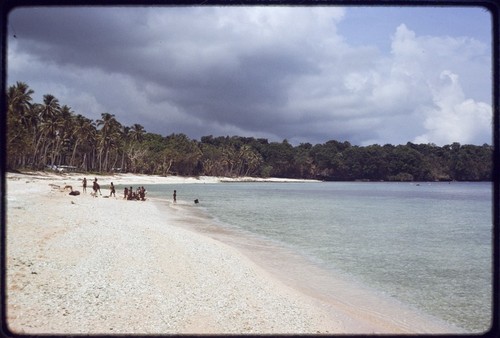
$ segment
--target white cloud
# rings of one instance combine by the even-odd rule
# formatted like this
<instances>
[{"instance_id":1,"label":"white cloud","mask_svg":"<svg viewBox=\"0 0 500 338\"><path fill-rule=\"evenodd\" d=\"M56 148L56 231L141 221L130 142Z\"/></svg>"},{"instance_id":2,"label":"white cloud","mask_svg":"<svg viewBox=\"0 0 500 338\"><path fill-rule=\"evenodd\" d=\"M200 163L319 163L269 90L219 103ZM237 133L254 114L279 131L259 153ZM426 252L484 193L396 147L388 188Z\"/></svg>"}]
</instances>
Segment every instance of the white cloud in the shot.
<instances>
[{"instance_id":1,"label":"white cloud","mask_svg":"<svg viewBox=\"0 0 500 338\"><path fill-rule=\"evenodd\" d=\"M486 135L491 135L492 121L492 110L490 105L482 102L477 102L472 99L466 99L459 82L459 76L449 71L444 71L439 75L442 81L440 85L433 88L433 100L435 107L424 111L425 118L424 123L427 132L415 138L415 143L427 143L432 142L438 144L449 144L453 142L468 143L489 143L492 141L487 139Z\"/></svg>"},{"instance_id":2,"label":"white cloud","mask_svg":"<svg viewBox=\"0 0 500 338\"><path fill-rule=\"evenodd\" d=\"M481 70L480 64L484 59L476 57L485 51L484 46L474 40L461 38L418 36L404 25L399 25L393 38L391 56L379 59L374 67L363 72L354 71L345 77L344 86L350 90L350 95L357 95L361 107L372 107L365 113L380 117L378 123L371 126L377 130L378 136L368 141L378 143L405 143L412 140L417 143L434 143L442 145L450 142L473 143L491 143L492 119L492 106L484 102L479 102L465 95L458 74L463 73L465 78L471 75L466 71L470 66ZM487 80L488 72L482 67L482 73L473 75Z\"/></svg>"}]
</instances>

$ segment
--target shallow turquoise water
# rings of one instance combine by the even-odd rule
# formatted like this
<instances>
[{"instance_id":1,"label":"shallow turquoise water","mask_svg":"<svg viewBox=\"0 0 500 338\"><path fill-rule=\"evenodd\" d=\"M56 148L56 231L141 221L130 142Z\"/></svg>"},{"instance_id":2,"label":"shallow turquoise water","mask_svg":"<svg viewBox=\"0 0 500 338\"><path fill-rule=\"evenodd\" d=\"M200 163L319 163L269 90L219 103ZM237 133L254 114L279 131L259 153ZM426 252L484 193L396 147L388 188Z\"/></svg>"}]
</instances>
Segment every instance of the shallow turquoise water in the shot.
<instances>
[{"instance_id":1,"label":"shallow turquoise water","mask_svg":"<svg viewBox=\"0 0 500 338\"><path fill-rule=\"evenodd\" d=\"M332 271L341 271L386 294L460 327L476 332L487 330L491 322L492 236L492 188L490 183L384 183L329 182L325 183L238 183L163 185L146 186L149 195L170 200L173 190L177 190L178 203L207 213L218 226L256 235L292 249L307 257L312 262ZM193 199L200 199L200 204L194 205Z\"/></svg>"}]
</instances>

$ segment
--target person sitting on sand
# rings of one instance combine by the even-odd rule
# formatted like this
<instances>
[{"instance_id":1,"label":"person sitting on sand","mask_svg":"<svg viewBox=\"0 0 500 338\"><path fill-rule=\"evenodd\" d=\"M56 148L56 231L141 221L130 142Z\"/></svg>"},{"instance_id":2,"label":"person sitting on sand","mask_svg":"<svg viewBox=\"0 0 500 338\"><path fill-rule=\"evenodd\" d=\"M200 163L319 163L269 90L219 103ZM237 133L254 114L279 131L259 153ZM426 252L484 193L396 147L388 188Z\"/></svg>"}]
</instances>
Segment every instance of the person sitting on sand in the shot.
<instances>
[{"instance_id":1,"label":"person sitting on sand","mask_svg":"<svg viewBox=\"0 0 500 338\"><path fill-rule=\"evenodd\" d=\"M139 197L141 201L145 201L145 197L146 191L144 187L142 186L139 191Z\"/></svg>"},{"instance_id":2,"label":"person sitting on sand","mask_svg":"<svg viewBox=\"0 0 500 338\"><path fill-rule=\"evenodd\" d=\"M114 187L113 182L111 182L110 189L110 190L111 191L109 196L110 198L113 194L114 197L116 197L115 192L115 185Z\"/></svg>"},{"instance_id":3,"label":"person sitting on sand","mask_svg":"<svg viewBox=\"0 0 500 338\"><path fill-rule=\"evenodd\" d=\"M72 186L70 185L66 185L63 190L66 191L67 189L70 190L69 195L71 195L75 196L80 195L80 192L77 190L73 190Z\"/></svg>"},{"instance_id":4,"label":"person sitting on sand","mask_svg":"<svg viewBox=\"0 0 500 338\"><path fill-rule=\"evenodd\" d=\"M85 177L83 180L83 190L81 190L85 193L86 193L87 181Z\"/></svg>"}]
</instances>

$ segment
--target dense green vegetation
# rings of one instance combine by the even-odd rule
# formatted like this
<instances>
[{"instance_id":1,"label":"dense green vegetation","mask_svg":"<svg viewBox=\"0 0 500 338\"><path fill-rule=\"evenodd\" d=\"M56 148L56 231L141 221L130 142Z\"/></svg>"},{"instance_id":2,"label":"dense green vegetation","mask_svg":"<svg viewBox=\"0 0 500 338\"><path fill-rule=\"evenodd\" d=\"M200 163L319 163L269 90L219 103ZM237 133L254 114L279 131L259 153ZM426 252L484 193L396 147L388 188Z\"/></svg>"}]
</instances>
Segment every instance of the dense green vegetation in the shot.
<instances>
[{"instance_id":1,"label":"dense green vegetation","mask_svg":"<svg viewBox=\"0 0 500 338\"><path fill-rule=\"evenodd\" d=\"M125 127L111 113L102 113L101 118L94 121L72 111L68 105L61 105L53 95L44 95L42 103L34 103L31 97L34 93L26 83L18 82L7 90L7 169L44 169L48 165L67 165L77 167L79 171L112 172L119 168L123 172L166 175L186 175L282 177L333 180L387 180L392 181L477 180L492 180L492 146L485 144L481 146L453 144L440 147L433 144L380 145L358 146L332 140L322 144L313 145L308 143L292 146L287 140L276 142L250 137L227 136L223 137L205 136L199 141L191 139L183 134L173 134L166 136L146 132L140 124Z\"/></svg>"}]
</instances>

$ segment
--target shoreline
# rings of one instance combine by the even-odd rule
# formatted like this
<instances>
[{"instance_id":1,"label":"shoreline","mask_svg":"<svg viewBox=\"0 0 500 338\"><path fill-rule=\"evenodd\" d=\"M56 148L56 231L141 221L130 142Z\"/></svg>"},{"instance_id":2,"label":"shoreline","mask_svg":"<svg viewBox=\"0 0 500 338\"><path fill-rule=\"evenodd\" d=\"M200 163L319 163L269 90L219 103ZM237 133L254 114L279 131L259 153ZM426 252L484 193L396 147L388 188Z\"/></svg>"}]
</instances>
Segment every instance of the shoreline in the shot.
<instances>
[{"instance_id":1,"label":"shoreline","mask_svg":"<svg viewBox=\"0 0 500 338\"><path fill-rule=\"evenodd\" d=\"M463 329L455 326L385 294L359 282L356 278L339 271L327 270L298 252L255 234L246 233L233 229L221 227L202 211L194 209L188 204L178 204L174 207L172 202L162 198L154 201L159 207L165 207L175 208L180 215L174 225L209 237L233 247L261 268L274 279L312 299L316 306L341 319L344 329L342 333L355 334L391 334L398 333L440 334L468 333Z\"/></svg>"},{"instance_id":2,"label":"shoreline","mask_svg":"<svg viewBox=\"0 0 500 338\"><path fill-rule=\"evenodd\" d=\"M59 173L52 171L31 171L24 170L20 171L7 171L5 175L17 175L32 176L47 179L61 179L65 178L69 179L73 177L81 180L81 177L96 177L106 180L131 180L138 183L159 184L204 183L305 183L328 183L333 182L372 183L397 183L416 184L423 183L427 184L434 183L476 183L480 182L493 183L491 180L433 180L421 181L417 180L407 181L403 181L356 179L350 180L306 179L284 178L270 177L266 178L246 176L237 177L215 176L179 176L173 175L167 176L140 174L123 173L105 174L70 172L65 172Z\"/></svg>"},{"instance_id":3,"label":"shoreline","mask_svg":"<svg viewBox=\"0 0 500 338\"><path fill-rule=\"evenodd\" d=\"M107 185L112 181L116 184L183 184L196 183L200 184L207 183L256 183L260 182L281 183L319 183L324 182L319 180L305 179L277 178L272 177L268 178L248 177L244 176L240 177L206 176L190 177L192 176L166 176L122 173L99 175L101 174L83 173L75 173L71 172L65 173L60 173L41 171L25 171L21 172L6 172L6 178L29 177L33 177L42 180L52 180L73 182L75 181L80 182L86 176L88 183L87 188L92 182L91 178L98 178L98 180L105 181Z\"/></svg>"},{"instance_id":4,"label":"shoreline","mask_svg":"<svg viewBox=\"0 0 500 338\"><path fill-rule=\"evenodd\" d=\"M159 208L168 204L157 200L133 203L116 198L92 198L89 191L79 196L69 196L63 187L85 177L80 174L41 174L29 175L6 173L7 242L6 257L7 320L10 328L19 333L279 333L450 333L452 328L426 322L426 318L416 317L408 308L406 314L399 313L400 308L394 308L391 315L402 315L396 321L359 302L359 295L339 293L322 302L325 294L314 294L303 280L286 280L295 273L277 271L264 259L268 253L259 251L248 242L248 248L211 233L206 234L186 227L198 224L203 220L194 218L179 207ZM186 178L166 181L151 176L96 176L100 180L112 179L115 184L139 184L196 183ZM337 289L349 286L339 279ZM201 183L217 183L203 177ZM276 251L278 256L287 253ZM406 322L418 318L418 322Z\"/></svg>"}]
</instances>

